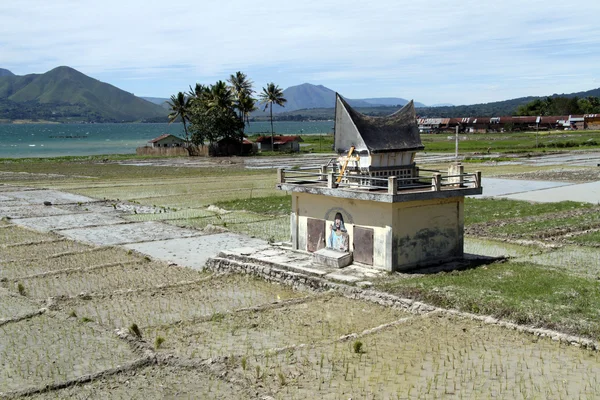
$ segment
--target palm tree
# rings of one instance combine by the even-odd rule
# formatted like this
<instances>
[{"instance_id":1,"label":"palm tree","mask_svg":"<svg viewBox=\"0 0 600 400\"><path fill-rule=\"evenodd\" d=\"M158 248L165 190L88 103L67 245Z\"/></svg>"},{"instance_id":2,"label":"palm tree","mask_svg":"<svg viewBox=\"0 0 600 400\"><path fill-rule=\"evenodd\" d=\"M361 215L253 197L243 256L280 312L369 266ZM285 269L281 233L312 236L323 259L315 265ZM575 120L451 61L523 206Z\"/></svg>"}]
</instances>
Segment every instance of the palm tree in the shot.
<instances>
[{"instance_id":1,"label":"palm tree","mask_svg":"<svg viewBox=\"0 0 600 400\"><path fill-rule=\"evenodd\" d=\"M249 122L249 115L251 112L256 110L256 100L251 95L255 92L252 88L253 82L247 78L246 74L239 71L231 75L228 81L232 90L235 101L235 107L238 111L238 115L244 124L244 128ZM241 147L243 150L243 144L244 132L242 131L240 142Z\"/></svg>"},{"instance_id":2,"label":"palm tree","mask_svg":"<svg viewBox=\"0 0 600 400\"><path fill-rule=\"evenodd\" d=\"M249 114L257 109L256 104L256 99L252 97L248 94L242 94L236 102L236 106L240 112L241 119L245 124L249 124Z\"/></svg>"},{"instance_id":3,"label":"palm tree","mask_svg":"<svg viewBox=\"0 0 600 400\"><path fill-rule=\"evenodd\" d=\"M198 83L196 83L194 89L190 84L190 90L187 95L194 99L198 99L203 97L207 92L209 87Z\"/></svg>"},{"instance_id":4,"label":"palm tree","mask_svg":"<svg viewBox=\"0 0 600 400\"><path fill-rule=\"evenodd\" d=\"M190 102L191 98L186 96L183 92L180 92L176 95L172 95L169 102L167 102L171 110L171 111L168 117L170 124L179 118L181 118L184 127L185 135L186 147L189 147L189 139L186 122L189 121Z\"/></svg>"},{"instance_id":5,"label":"palm tree","mask_svg":"<svg viewBox=\"0 0 600 400\"><path fill-rule=\"evenodd\" d=\"M224 81L219 80L207 90L205 95L206 99L206 103L209 108L220 108L225 109L233 106L233 96L231 91Z\"/></svg>"},{"instance_id":6,"label":"palm tree","mask_svg":"<svg viewBox=\"0 0 600 400\"><path fill-rule=\"evenodd\" d=\"M234 97L239 98L241 94L251 95L254 91L252 88L253 82L247 78L246 74L239 71L234 74L232 74L228 80L233 91Z\"/></svg>"},{"instance_id":7,"label":"palm tree","mask_svg":"<svg viewBox=\"0 0 600 400\"><path fill-rule=\"evenodd\" d=\"M271 150L273 150L274 137L273 124L273 117L272 108L274 104L284 107L285 102L287 101L283 96L283 90L272 82L267 84L267 88L263 87L263 91L259 95L261 103L265 104L263 111L265 111L269 106L270 110L271 132Z\"/></svg>"},{"instance_id":8,"label":"palm tree","mask_svg":"<svg viewBox=\"0 0 600 400\"><path fill-rule=\"evenodd\" d=\"M235 106L238 110L240 118L244 122L249 123L248 114L256 109L255 104L256 100L251 95L255 92L252 88L253 82L247 78L246 74L239 71L234 74L232 74L228 80L235 100Z\"/></svg>"}]
</instances>

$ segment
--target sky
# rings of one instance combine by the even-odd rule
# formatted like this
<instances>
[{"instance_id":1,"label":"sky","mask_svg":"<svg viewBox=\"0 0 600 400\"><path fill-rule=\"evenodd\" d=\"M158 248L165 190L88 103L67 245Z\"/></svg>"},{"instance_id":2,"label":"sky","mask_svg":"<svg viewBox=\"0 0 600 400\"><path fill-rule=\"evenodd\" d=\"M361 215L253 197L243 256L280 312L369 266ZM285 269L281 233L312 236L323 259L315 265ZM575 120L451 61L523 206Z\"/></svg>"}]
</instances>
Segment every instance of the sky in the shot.
<instances>
[{"instance_id":1,"label":"sky","mask_svg":"<svg viewBox=\"0 0 600 400\"><path fill-rule=\"evenodd\" d=\"M89 76L140 96L168 97L197 83L207 84L226 79L238 70L246 73L258 91L271 81L283 88L304 83L321 84L348 98L399 97L431 105L440 103L465 104L485 103L532 95L537 96L584 91L600 87L600 1L512 1L377 0L373 1L304 0L300 1L184 0L173 2L162 0L24 0L16 1L2 0L0 4L0 66L18 75L46 72L58 66L70 66Z\"/></svg>"}]
</instances>

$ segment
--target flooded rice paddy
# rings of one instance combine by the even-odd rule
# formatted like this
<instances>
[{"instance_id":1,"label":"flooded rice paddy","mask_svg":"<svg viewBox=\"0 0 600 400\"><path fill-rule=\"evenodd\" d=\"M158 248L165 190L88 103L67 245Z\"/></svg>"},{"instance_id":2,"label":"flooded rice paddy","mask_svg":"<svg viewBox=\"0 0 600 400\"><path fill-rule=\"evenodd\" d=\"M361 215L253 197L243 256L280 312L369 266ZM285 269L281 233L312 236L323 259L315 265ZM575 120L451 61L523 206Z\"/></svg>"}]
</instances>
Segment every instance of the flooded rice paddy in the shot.
<instances>
[{"instance_id":1,"label":"flooded rice paddy","mask_svg":"<svg viewBox=\"0 0 600 400\"><path fill-rule=\"evenodd\" d=\"M407 398L590 398L600 396L600 364L599 353L464 317L435 312L416 314L392 307L346 298L334 292L294 291L288 287L243 275L217 275L150 260L135 252L113 247L95 247L14 226L3 220L0 231L3 240L0 249L0 397L43 398L263 398L290 399ZM568 248L548 253L505 243L468 239L465 250L480 254L535 258L541 264L545 257L584 258ZM582 263L598 254L593 250Z\"/></svg>"}]
</instances>

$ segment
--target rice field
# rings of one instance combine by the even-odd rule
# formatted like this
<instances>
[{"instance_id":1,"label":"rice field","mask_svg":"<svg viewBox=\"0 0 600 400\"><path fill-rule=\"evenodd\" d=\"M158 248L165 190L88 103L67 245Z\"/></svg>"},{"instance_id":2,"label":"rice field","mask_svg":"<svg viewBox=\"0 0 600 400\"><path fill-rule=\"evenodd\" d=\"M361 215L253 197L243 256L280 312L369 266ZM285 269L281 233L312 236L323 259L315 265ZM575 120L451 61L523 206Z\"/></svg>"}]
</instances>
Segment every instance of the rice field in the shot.
<instances>
[{"instance_id":1,"label":"rice field","mask_svg":"<svg viewBox=\"0 0 600 400\"><path fill-rule=\"evenodd\" d=\"M7 290L0 289L0 321L12 319L16 318L35 312L40 309L40 305L22 296L11 295Z\"/></svg>"},{"instance_id":2,"label":"rice field","mask_svg":"<svg viewBox=\"0 0 600 400\"><path fill-rule=\"evenodd\" d=\"M45 385L67 380L108 369L133 361L137 358L127 343L96 329L86 323L60 316L41 315L37 317L0 326L0 361L0 393L16 391L40 387Z\"/></svg>"},{"instance_id":3,"label":"rice field","mask_svg":"<svg viewBox=\"0 0 600 400\"><path fill-rule=\"evenodd\" d=\"M8 245L0 245L0 262L7 262L21 260L31 260L42 259L55 256L59 256L68 253L82 252L90 249L93 247L74 241L61 239L57 239L52 235L48 235L46 240L32 243L20 243L12 246Z\"/></svg>"},{"instance_id":4,"label":"rice field","mask_svg":"<svg viewBox=\"0 0 600 400\"><path fill-rule=\"evenodd\" d=\"M392 308L388 308L365 302L353 301L334 295L326 295L313 298L300 303L268 309L260 312L251 310L225 314L213 314L209 319L199 322L190 322L173 325L153 327L147 331L150 337L164 337L165 341L159 352L169 352L181 357L197 359L232 356L251 358L261 357L270 350L288 347L300 344L310 344L335 340L342 336L365 330L410 316L410 314Z\"/></svg>"},{"instance_id":5,"label":"rice field","mask_svg":"<svg viewBox=\"0 0 600 400\"><path fill-rule=\"evenodd\" d=\"M38 234L36 244L19 244L31 236L30 230L5 224L17 239L15 244L2 246L8 260L2 262L0 281L0 396L23 396L33 398L217 398L263 398L267 395L277 399L418 398L543 398L587 398L600 396L598 353L468 319L438 313L418 315L364 301L348 299L334 293L300 292L247 275L216 275L161 263L116 247L93 247L58 239L51 233Z\"/></svg>"},{"instance_id":6,"label":"rice field","mask_svg":"<svg viewBox=\"0 0 600 400\"><path fill-rule=\"evenodd\" d=\"M340 399L496 398L517 399L542 398L600 398L599 352L441 312L420 315L328 293L301 292L249 276L217 275L169 265L117 247L98 247L16 226L7 219L0 219L0 398L136 398L145 399L173 398ZM587 330L587 337L598 338L596 281L600 275L595 231L569 239L590 245L553 247L514 244L505 239L516 233L525 238L540 238L540 232L551 233L557 223L549 207L544 216L512 227L498 225L492 233L505 241L465 237L465 253L510 257L508 262L464 271L399 277L410 296L425 292L431 299L466 310L491 314L503 307L517 311L517 321L540 323L538 312L548 316L546 322ZM216 227L272 241L289 240L289 217L278 212L231 206L225 210L210 206L231 200L263 198L287 195L274 189L275 171L211 170L90 164L33 163L19 167L41 175L11 175L10 183L47 188L48 178L42 174L50 168L65 176L52 180L53 187L107 202L64 206L81 213L92 209L131 210L126 217L130 222L159 222L199 230ZM597 229L597 217L591 212L562 218L558 222L579 229ZM507 204L506 210L492 209L479 214L477 222L517 215ZM538 207L520 204L521 216L537 216ZM55 214L54 207L37 207L30 216ZM10 210L20 214L27 210L14 207Z\"/></svg>"},{"instance_id":7,"label":"rice field","mask_svg":"<svg viewBox=\"0 0 600 400\"><path fill-rule=\"evenodd\" d=\"M361 345L357 352L355 339L321 346L308 346L273 354L267 354L260 358L249 357L245 369L240 366L236 371L249 385L269 387L281 399L301 399L312 398L337 399L358 398L465 398L496 398L517 399L542 398L565 399L598 397L599 354L567 346L560 346L548 339L541 339L471 321L437 315L431 315L408 320L389 329L359 338Z\"/></svg>"}]
</instances>

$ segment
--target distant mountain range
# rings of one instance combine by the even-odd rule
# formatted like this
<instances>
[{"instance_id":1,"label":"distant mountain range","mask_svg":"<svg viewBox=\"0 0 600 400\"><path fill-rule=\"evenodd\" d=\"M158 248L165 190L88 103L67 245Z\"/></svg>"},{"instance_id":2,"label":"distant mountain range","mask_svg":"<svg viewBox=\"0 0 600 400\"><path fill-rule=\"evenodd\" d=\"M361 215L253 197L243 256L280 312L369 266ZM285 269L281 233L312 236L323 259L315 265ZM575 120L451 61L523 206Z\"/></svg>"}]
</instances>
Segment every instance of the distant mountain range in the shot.
<instances>
[{"instance_id":1,"label":"distant mountain range","mask_svg":"<svg viewBox=\"0 0 600 400\"><path fill-rule=\"evenodd\" d=\"M6 69L0 68L0 120L36 119L63 122L132 122L137 121L166 122L168 113L167 98L149 97L140 98L109 84L93 79L70 67L62 66L45 73L19 76ZM289 87L282 92L287 100L284 107L275 106L273 110L277 115L277 119L299 120L306 119L332 119L336 92L324 86L305 83L300 85ZM531 96L491 103L457 106L449 104L440 104L429 106L416 102L417 114L424 117L500 116L513 114L519 106L539 98ZM369 115L387 115L409 102L400 97L385 97L383 98L346 99L350 105ZM600 96L600 88L588 91L551 96L575 97ZM260 108L251 116L258 119L266 118L267 113Z\"/></svg>"},{"instance_id":2,"label":"distant mountain range","mask_svg":"<svg viewBox=\"0 0 600 400\"><path fill-rule=\"evenodd\" d=\"M335 105L335 91L322 85L315 85L308 83L289 87L282 92L287 101L284 107L276 106L273 109L273 113L290 112L303 109L326 108L333 108ZM402 106L408 103L408 100L401 98L378 98L354 99L344 98L353 107L358 108L362 107L397 106ZM421 103L415 103L417 107L425 105Z\"/></svg>"},{"instance_id":3,"label":"distant mountain range","mask_svg":"<svg viewBox=\"0 0 600 400\"><path fill-rule=\"evenodd\" d=\"M0 70L0 119L37 119L63 121L100 122L129 122L147 120L156 120L165 121L168 113L164 108L135 96L114 86L89 77L70 67L61 66L43 74L33 74L18 76L5 69Z\"/></svg>"},{"instance_id":4,"label":"distant mountain range","mask_svg":"<svg viewBox=\"0 0 600 400\"><path fill-rule=\"evenodd\" d=\"M273 112L276 113L290 112L300 110L322 108L333 108L335 104L335 94L336 92L322 85L315 85L308 83L289 87L283 91L284 98L287 100L284 107L276 106L273 107ZM402 98L386 97L387 98L346 99L350 105L357 108L364 107L402 106L408 103L408 100ZM165 103L170 99L165 98L149 97L142 97L143 99L165 107ZM260 109L253 113L254 117L268 115ZM426 107L421 103L415 102L415 107Z\"/></svg>"}]
</instances>

